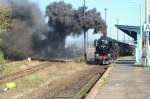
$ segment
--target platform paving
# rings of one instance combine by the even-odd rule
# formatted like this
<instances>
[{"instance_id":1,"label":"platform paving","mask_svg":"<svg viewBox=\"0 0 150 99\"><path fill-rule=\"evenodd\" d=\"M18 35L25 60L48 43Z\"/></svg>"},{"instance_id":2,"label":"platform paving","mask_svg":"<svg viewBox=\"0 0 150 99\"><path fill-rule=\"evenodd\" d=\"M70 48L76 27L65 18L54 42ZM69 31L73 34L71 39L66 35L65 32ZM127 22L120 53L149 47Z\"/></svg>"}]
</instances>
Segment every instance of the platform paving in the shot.
<instances>
[{"instance_id":1,"label":"platform paving","mask_svg":"<svg viewBox=\"0 0 150 99\"><path fill-rule=\"evenodd\" d=\"M134 60L133 57L126 57L119 59L116 63L116 67L114 67L108 78L104 84L100 89L99 87L98 93L96 95L95 99L150 99L150 68L146 67L132 65L134 64Z\"/></svg>"}]
</instances>

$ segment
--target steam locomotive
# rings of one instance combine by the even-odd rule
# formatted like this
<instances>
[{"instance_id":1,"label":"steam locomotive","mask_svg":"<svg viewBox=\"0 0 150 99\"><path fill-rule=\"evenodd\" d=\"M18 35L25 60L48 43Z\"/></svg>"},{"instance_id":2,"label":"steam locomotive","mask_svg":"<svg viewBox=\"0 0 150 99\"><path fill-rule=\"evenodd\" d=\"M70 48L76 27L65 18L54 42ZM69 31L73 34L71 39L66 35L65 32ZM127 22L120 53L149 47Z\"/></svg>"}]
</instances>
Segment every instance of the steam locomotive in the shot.
<instances>
[{"instance_id":1,"label":"steam locomotive","mask_svg":"<svg viewBox=\"0 0 150 99\"><path fill-rule=\"evenodd\" d=\"M118 58L119 56L132 55L134 47L131 45L125 43L119 42L104 35L105 36L102 36L97 40L94 41L95 51L95 60L96 64L110 64L112 63L114 59Z\"/></svg>"}]
</instances>

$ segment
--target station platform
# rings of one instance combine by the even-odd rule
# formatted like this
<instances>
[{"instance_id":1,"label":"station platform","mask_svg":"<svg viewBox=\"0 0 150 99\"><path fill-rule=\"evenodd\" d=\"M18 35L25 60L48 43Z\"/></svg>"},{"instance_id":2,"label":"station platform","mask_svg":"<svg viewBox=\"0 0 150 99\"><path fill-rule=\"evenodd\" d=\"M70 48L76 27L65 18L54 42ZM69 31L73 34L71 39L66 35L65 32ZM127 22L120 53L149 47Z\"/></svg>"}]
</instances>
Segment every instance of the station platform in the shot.
<instances>
[{"instance_id":1,"label":"station platform","mask_svg":"<svg viewBox=\"0 0 150 99\"><path fill-rule=\"evenodd\" d=\"M137 66L134 65L134 61L133 57L123 57L116 61L116 65L112 70L104 84L104 85L99 88L98 87L98 91L94 99L150 99L150 68L147 67Z\"/></svg>"}]
</instances>

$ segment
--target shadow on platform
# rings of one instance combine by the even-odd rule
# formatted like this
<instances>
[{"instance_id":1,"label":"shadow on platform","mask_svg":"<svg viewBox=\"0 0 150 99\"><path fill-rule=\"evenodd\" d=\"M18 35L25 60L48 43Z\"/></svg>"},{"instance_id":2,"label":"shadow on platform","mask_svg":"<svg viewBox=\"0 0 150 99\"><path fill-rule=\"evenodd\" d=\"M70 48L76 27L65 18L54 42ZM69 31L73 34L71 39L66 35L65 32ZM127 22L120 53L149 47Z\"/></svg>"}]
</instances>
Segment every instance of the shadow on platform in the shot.
<instances>
[{"instance_id":1,"label":"shadow on platform","mask_svg":"<svg viewBox=\"0 0 150 99\"><path fill-rule=\"evenodd\" d=\"M135 64L135 60L119 60L114 63L119 64L125 64L123 65L127 66L140 67L145 67L142 65L137 65Z\"/></svg>"},{"instance_id":2,"label":"shadow on platform","mask_svg":"<svg viewBox=\"0 0 150 99\"><path fill-rule=\"evenodd\" d=\"M119 64L125 64L130 65L134 65L135 61L136 60L118 60L114 63Z\"/></svg>"}]
</instances>

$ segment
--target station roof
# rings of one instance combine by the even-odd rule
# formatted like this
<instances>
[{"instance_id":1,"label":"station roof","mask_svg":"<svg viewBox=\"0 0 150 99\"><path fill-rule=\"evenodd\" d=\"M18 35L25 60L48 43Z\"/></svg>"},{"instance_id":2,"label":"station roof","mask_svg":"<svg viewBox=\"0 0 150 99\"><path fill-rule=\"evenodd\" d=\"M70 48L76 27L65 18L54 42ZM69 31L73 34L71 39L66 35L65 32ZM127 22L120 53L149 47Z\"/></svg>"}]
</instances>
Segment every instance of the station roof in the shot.
<instances>
[{"instance_id":1,"label":"station roof","mask_svg":"<svg viewBox=\"0 0 150 99\"><path fill-rule=\"evenodd\" d=\"M136 26L122 25L115 25L116 27L122 31L130 36L136 40L137 39L137 35L136 37L137 33L141 32L140 31L140 26Z\"/></svg>"}]
</instances>

